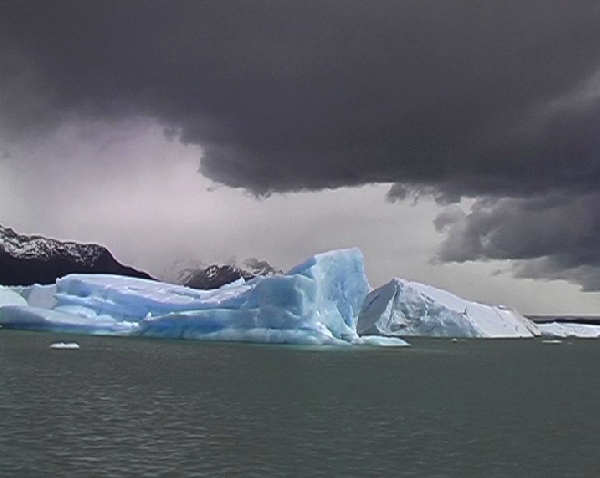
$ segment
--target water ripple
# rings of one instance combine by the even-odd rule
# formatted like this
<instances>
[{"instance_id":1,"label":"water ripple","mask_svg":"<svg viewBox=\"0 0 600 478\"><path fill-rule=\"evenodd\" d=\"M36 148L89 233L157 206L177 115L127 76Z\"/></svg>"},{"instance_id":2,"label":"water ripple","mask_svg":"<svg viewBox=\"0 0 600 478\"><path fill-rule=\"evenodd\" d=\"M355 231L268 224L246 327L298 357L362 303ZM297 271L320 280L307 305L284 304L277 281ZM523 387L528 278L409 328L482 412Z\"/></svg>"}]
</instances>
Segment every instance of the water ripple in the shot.
<instances>
[{"instance_id":1,"label":"water ripple","mask_svg":"<svg viewBox=\"0 0 600 478\"><path fill-rule=\"evenodd\" d=\"M46 345L63 337L2 331L0 341L0 476L143 476L154 477L203 476L384 476L585 477L600 464L595 448L600 426L595 419L599 387L592 364L600 359L600 348L588 343L566 348L537 347L536 342L472 342L460 348L437 341L421 341L414 350L352 352L82 337L80 351L51 351Z\"/></svg>"}]
</instances>

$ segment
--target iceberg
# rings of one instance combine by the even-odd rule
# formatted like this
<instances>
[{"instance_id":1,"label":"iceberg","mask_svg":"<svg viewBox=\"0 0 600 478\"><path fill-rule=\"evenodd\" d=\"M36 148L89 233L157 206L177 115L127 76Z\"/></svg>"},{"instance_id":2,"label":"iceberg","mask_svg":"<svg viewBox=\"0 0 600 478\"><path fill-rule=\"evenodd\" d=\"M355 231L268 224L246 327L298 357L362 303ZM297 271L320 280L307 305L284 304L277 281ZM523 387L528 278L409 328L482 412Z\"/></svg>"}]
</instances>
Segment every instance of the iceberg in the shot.
<instances>
[{"instance_id":1,"label":"iceberg","mask_svg":"<svg viewBox=\"0 0 600 478\"><path fill-rule=\"evenodd\" d=\"M449 292L428 285L396 278L368 294L358 317L357 332L361 335L377 335L403 337L415 336L452 337L468 338L473 337L501 338L520 337L533 337L541 334L534 323L517 312L502 306L492 306L465 300Z\"/></svg>"},{"instance_id":2,"label":"iceberg","mask_svg":"<svg viewBox=\"0 0 600 478\"><path fill-rule=\"evenodd\" d=\"M543 336L566 338L600 338L600 325L585 324L564 322L548 322L537 324L537 326Z\"/></svg>"},{"instance_id":3,"label":"iceberg","mask_svg":"<svg viewBox=\"0 0 600 478\"><path fill-rule=\"evenodd\" d=\"M0 306L0 324L5 328L108 335L122 335L158 338L254 342L309 345L408 345L402 339L383 337L360 337L356 330L359 312L370 289L365 273L362 254L357 248L317 254L284 274L257 277L248 281L242 279L215 290L201 290L139 278L111 275L72 274L58 279L54 285L1 289L7 298Z\"/></svg>"}]
</instances>

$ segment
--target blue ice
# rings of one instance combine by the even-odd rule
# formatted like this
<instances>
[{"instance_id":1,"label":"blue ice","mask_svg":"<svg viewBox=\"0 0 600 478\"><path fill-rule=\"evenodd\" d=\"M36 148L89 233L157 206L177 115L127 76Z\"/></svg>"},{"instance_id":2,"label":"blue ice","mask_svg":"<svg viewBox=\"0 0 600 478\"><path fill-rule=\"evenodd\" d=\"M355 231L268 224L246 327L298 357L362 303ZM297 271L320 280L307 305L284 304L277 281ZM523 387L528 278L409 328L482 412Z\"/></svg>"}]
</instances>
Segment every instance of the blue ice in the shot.
<instances>
[{"instance_id":1,"label":"blue ice","mask_svg":"<svg viewBox=\"0 0 600 478\"><path fill-rule=\"evenodd\" d=\"M69 275L59 279L55 285L14 288L20 295L6 288L0 289L0 309L0 325L6 328L111 335L126 335L158 338L254 342L311 345L407 345L403 340L383 337L359 337L356 328L359 313L370 288L365 274L362 253L357 249L346 249L317 254L282 275L259 277L247 282L239 281L216 290L205 291L153 281L112 275Z\"/></svg>"}]
</instances>

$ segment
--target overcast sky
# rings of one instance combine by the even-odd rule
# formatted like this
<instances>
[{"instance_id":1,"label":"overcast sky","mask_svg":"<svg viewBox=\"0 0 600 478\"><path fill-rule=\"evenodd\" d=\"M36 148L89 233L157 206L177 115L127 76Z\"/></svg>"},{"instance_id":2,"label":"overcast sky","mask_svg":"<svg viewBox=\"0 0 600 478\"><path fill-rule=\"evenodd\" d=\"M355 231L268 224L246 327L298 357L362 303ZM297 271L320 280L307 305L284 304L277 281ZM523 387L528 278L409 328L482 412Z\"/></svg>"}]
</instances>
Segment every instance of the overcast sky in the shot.
<instances>
[{"instance_id":1,"label":"overcast sky","mask_svg":"<svg viewBox=\"0 0 600 478\"><path fill-rule=\"evenodd\" d=\"M319 251L356 245L363 250L371 284L377 287L395 275L435 284L471 299L507 304L527 313L600 313L600 73L600 4L596 1L359 1L66 1L0 0L0 223L24 232L105 244L122 261L166 277L193 261L206 263L257 257L284 269Z\"/></svg>"}]
</instances>

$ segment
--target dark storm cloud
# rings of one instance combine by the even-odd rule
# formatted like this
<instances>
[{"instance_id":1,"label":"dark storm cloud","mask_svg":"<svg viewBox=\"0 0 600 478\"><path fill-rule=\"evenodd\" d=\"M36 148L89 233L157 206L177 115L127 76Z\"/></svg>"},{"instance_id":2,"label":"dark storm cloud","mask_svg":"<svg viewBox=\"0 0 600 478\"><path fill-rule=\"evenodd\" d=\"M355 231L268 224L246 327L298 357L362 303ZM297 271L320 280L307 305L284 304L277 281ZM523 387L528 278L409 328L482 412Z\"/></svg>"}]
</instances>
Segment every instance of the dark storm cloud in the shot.
<instances>
[{"instance_id":1,"label":"dark storm cloud","mask_svg":"<svg viewBox=\"0 0 600 478\"><path fill-rule=\"evenodd\" d=\"M204 146L201 172L218 182L264 194L280 191L331 188L377 182L396 183L387 196L391 200L427 193L442 202L455 202L462 196L513 197L511 215L500 202L488 206L490 224L509 236L519 217L531 217L529 197L562 197L561 210L567 212L579 196L598 193L600 178L600 3L594 0L503 1L321 1L54 1L0 0L0 124L7 139L17 140L80 118L119 119L135 116L150 117L164 125L166 136ZM494 250L477 244L478 210L465 219L449 223L449 234L440 254L441 260L556 257L535 234L521 237L532 243L507 245L508 237ZM567 252L566 262L551 262L564 270L575 259ZM548 229L557 235L559 215Z\"/></svg>"},{"instance_id":2,"label":"dark storm cloud","mask_svg":"<svg viewBox=\"0 0 600 478\"><path fill-rule=\"evenodd\" d=\"M15 131L47 126L75 115L104 117L146 115L163 122L171 135L179 130L182 140L207 146L201 171L219 182L260 192L311 189L377 182L423 184L456 193L526 194L532 189L595 187L598 177L598 103L593 98L585 109L543 113L547 103L572 93L600 67L600 5L595 1L482 2L470 1L305 1L291 2L269 1L53 1L1 0L0 27L4 125Z\"/></svg>"},{"instance_id":3,"label":"dark storm cloud","mask_svg":"<svg viewBox=\"0 0 600 478\"><path fill-rule=\"evenodd\" d=\"M449 206L436 218L435 225L438 231L447 233L439 252L439 259L444 262L462 262L474 260L515 260L512 271L517 277L532 278L564 279L581 285L583 290L600 290L600 194L595 193L578 196L552 194L534 198L478 199L467 215L457 206Z\"/></svg>"}]
</instances>

